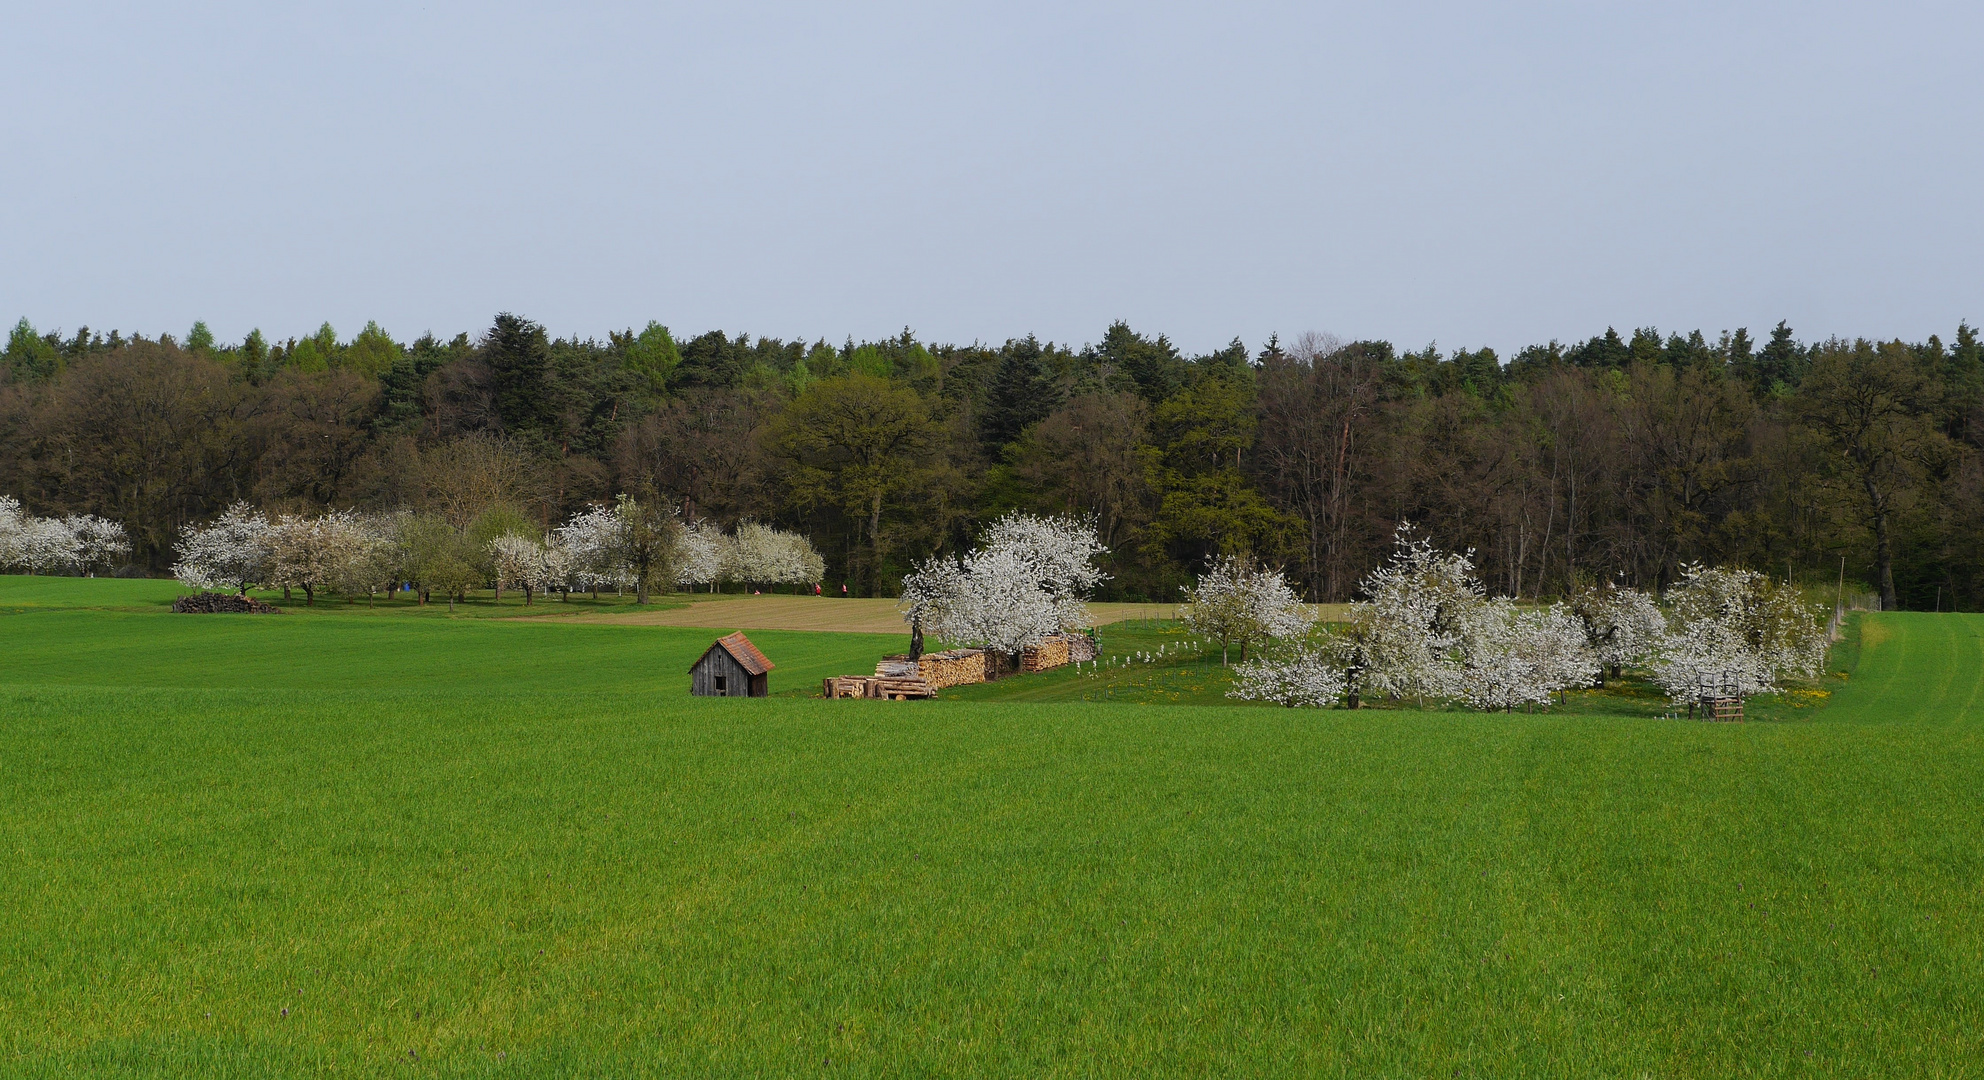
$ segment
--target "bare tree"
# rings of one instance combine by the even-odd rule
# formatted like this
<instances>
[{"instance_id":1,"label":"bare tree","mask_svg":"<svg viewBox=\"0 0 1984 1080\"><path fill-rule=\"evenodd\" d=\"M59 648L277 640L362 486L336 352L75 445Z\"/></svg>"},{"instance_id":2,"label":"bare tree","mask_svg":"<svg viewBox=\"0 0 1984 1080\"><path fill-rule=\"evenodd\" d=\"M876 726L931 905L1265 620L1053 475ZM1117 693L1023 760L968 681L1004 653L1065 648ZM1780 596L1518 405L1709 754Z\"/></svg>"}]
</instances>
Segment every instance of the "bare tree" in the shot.
<instances>
[{"instance_id":1,"label":"bare tree","mask_svg":"<svg viewBox=\"0 0 1984 1080\"><path fill-rule=\"evenodd\" d=\"M1140 397L1127 393L1103 391L1076 397L1029 429L1015 451L1016 470L1052 508L1069 513L1094 512L1102 542L1113 548L1134 543L1134 532L1149 520L1152 498L1140 449L1147 432L1148 408Z\"/></svg>"},{"instance_id":2,"label":"bare tree","mask_svg":"<svg viewBox=\"0 0 1984 1080\"><path fill-rule=\"evenodd\" d=\"M1363 469L1360 459L1378 413L1382 379L1378 366L1363 348L1345 347L1332 336L1305 332L1288 351L1268 355L1259 377L1260 432L1256 446L1256 465L1270 496L1281 508L1297 516L1305 526L1305 578L1310 599L1332 601L1347 598L1363 560L1353 557L1355 502Z\"/></svg>"},{"instance_id":3,"label":"bare tree","mask_svg":"<svg viewBox=\"0 0 1984 1080\"><path fill-rule=\"evenodd\" d=\"M544 465L510 441L486 432L476 432L437 446L420 454L418 482L421 504L442 514L454 527L465 528L491 506L505 505L522 509L540 507L551 496Z\"/></svg>"}]
</instances>

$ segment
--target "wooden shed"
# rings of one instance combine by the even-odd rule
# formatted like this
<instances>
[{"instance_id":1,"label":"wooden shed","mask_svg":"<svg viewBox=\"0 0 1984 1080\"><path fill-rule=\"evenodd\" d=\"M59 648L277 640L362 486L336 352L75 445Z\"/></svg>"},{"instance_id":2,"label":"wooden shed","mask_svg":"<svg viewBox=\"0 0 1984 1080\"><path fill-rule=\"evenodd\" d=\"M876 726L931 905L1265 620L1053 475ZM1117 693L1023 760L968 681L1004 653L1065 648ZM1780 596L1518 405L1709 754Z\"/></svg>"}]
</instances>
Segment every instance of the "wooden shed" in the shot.
<instances>
[{"instance_id":1,"label":"wooden shed","mask_svg":"<svg viewBox=\"0 0 1984 1080\"><path fill-rule=\"evenodd\" d=\"M738 696L763 697L768 695L768 673L776 666L740 632L717 639L690 669L692 680L691 693L695 696Z\"/></svg>"}]
</instances>

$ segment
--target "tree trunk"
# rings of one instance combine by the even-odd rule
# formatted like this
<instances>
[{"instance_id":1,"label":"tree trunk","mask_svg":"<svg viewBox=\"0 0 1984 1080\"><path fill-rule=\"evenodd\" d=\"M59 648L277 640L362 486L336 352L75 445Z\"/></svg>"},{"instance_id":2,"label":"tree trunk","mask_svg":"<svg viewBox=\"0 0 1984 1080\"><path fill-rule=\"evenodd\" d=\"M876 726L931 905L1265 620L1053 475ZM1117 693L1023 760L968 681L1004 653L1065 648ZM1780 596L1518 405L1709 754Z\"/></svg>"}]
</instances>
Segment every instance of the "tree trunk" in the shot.
<instances>
[{"instance_id":1,"label":"tree trunk","mask_svg":"<svg viewBox=\"0 0 1984 1080\"><path fill-rule=\"evenodd\" d=\"M311 583L306 583L302 586L306 594L306 606L312 606L314 603L314 587Z\"/></svg>"},{"instance_id":2,"label":"tree trunk","mask_svg":"<svg viewBox=\"0 0 1984 1080\"><path fill-rule=\"evenodd\" d=\"M877 490L872 499L869 526L871 542L871 565L869 569L869 587L870 595L876 595L878 588L882 547L879 534L879 522L882 506L882 494Z\"/></svg>"},{"instance_id":3,"label":"tree trunk","mask_svg":"<svg viewBox=\"0 0 1984 1080\"><path fill-rule=\"evenodd\" d=\"M1894 583L1892 539L1888 513L1880 512L1875 515L1876 550L1878 581L1882 611L1899 610L1898 599Z\"/></svg>"}]
</instances>

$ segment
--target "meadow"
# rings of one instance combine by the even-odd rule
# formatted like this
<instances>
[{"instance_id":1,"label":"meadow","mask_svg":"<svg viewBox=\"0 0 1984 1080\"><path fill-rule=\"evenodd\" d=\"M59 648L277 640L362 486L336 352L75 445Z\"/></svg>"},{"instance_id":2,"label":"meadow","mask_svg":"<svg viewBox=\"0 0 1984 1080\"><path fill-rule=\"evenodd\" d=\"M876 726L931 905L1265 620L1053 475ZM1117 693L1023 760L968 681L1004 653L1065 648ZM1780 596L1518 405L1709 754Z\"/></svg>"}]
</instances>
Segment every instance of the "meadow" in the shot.
<instances>
[{"instance_id":1,"label":"meadow","mask_svg":"<svg viewBox=\"0 0 1984 1080\"><path fill-rule=\"evenodd\" d=\"M1658 719L1636 702L1596 696L1544 715L1224 706L1201 661L1132 666L1104 681L1064 672L914 703L689 699L683 672L710 630L333 605L279 616L171 616L172 583L0 577L0 1073L19 1075L850 1076L958 1075L1971 1076L1984 1060L1984 743L1984 616L1881 614L1858 623L1822 705L1726 726ZM775 662L774 691L808 692L822 674L863 670L901 637L753 630ZM1157 622L1104 628L1105 649L1137 650L1176 632Z\"/></svg>"}]
</instances>

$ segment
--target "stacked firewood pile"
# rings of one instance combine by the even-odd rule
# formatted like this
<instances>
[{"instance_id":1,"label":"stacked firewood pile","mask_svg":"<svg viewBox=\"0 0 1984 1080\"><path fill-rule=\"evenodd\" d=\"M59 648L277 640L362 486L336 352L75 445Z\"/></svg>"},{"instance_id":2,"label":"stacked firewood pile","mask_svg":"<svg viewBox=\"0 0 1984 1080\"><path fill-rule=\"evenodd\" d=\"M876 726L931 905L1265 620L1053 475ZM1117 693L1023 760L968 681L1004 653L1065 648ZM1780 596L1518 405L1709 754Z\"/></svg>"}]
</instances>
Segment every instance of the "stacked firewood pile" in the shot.
<instances>
[{"instance_id":1,"label":"stacked firewood pile","mask_svg":"<svg viewBox=\"0 0 1984 1080\"><path fill-rule=\"evenodd\" d=\"M1021 671L1030 673L1048 670L1071 663L1093 661L1096 656L1095 640L1083 634L1061 634L1046 638L1036 645L1023 650L1021 658Z\"/></svg>"},{"instance_id":2,"label":"stacked firewood pile","mask_svg":"<svg viewBox=\"0 0 1984 1080\"><path fill-rule=\"evenodd\" d=\"M1021 671L1028 673L1040 672L1065 665L1070 662L1068 642L1064 636L1058 635L1044 639L1037 644L1024 649L1021 656Z\"/></svg>"},{"instance_id":3,"label":"stacked firewood pile","mask_svg":"<svg viewBox=\"0 0 1984 1080\"><path fill-rule=\"evenodd\" d=\"M878 674L874 676L836 676L823 679L822 696L829 698L858 698L892 700L926 699L937 697L937 689L919 677Z\"/></svg>"},{"instance_id":4,"label":"stacked firewood pile","mask_svg":"<svg viewBox=\"0 0 1984 1080\"><path fill-rule=\"evenodd\" d=\"M240 613L273 614L280 613L280 609L276 606L233 594L205 592L178 597L174 602L171 609L176 613Z\"/></svg>"},{"instance_id":5,"label":"stacked firewood pile","mask_svg":"<svg viewBox=\"0 0 1984 1080\"><path fill-rule=\"evenodd\" d=\"M940 688L986 682L987 675L986 654L982 649L957 649L924 654L915 662L914 673L932 685Z\"/></svg>"}]
</instances>

